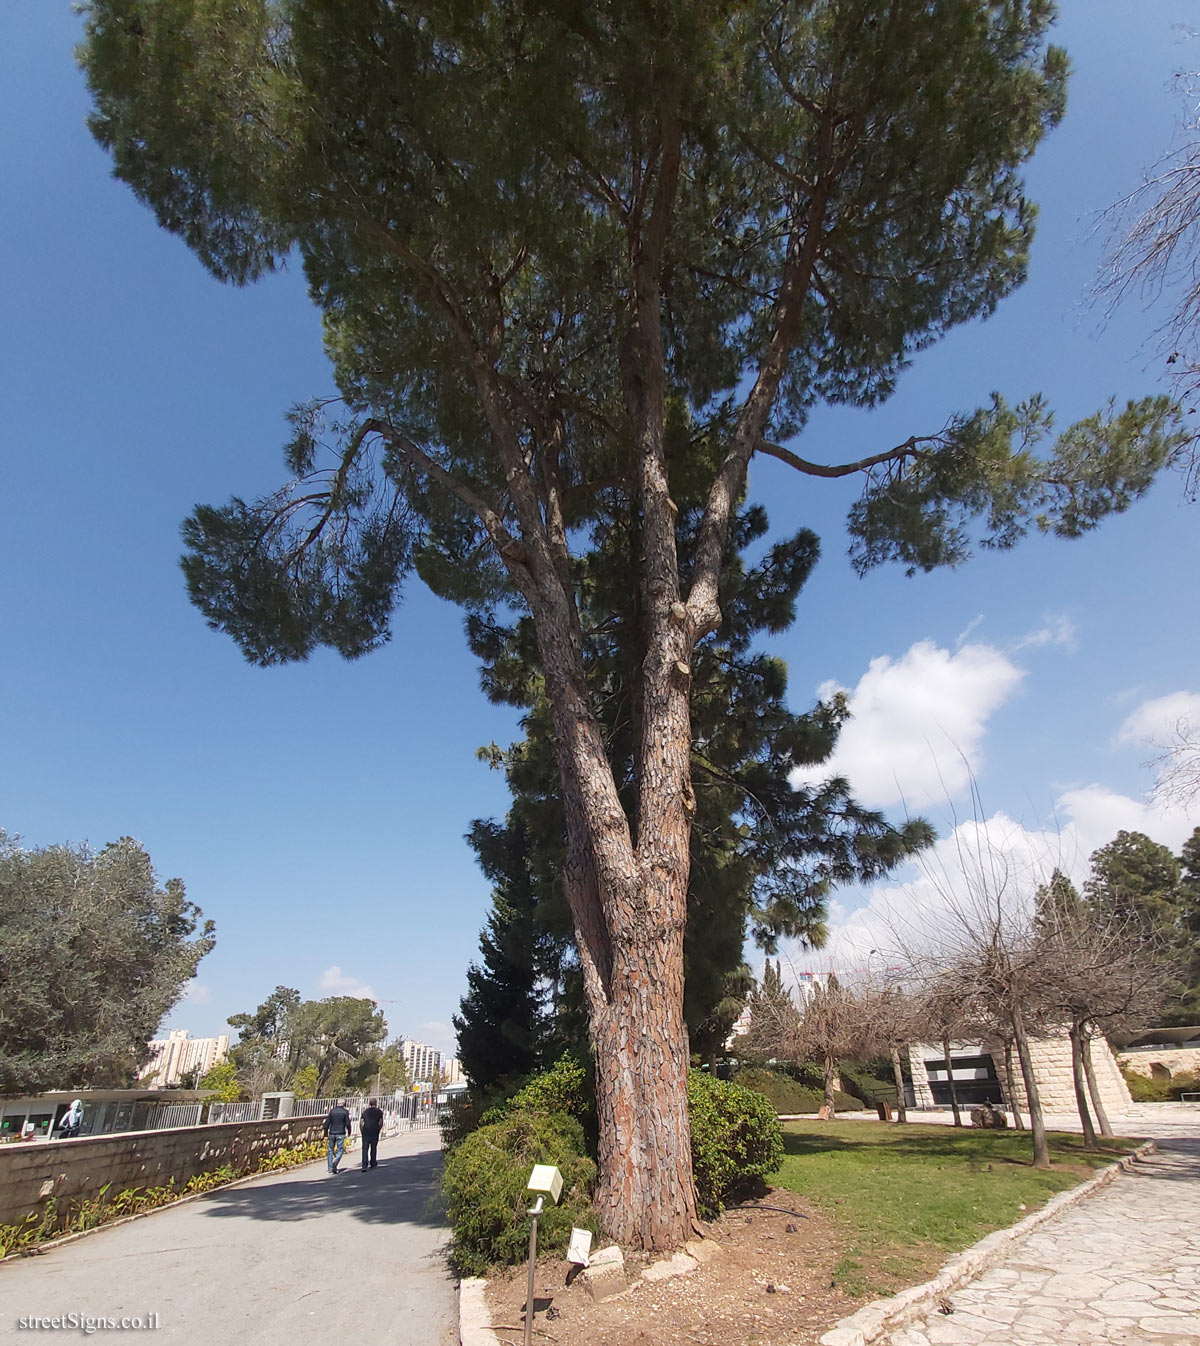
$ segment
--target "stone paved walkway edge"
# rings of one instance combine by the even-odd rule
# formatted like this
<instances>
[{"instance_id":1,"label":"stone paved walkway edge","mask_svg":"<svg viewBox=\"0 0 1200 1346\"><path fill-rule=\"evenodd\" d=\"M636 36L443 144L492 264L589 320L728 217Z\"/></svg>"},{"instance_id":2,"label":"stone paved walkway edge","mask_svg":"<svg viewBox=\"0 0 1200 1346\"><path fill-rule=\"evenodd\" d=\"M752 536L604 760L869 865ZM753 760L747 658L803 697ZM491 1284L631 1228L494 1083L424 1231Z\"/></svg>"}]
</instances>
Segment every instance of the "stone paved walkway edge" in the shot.
<instances>
[{"instance_id":1,"label":"stone paved walkway edge","mask_svg":"<svg viewBox=\"0 0 1200 1346\"><path fill-rule=\"evenodd\" d=\"M1110 1183L1115 1177L1158 1149L1151 1139L1086 1182L1058 1194L1043 1207L1011 1227L995 1231L950 1261L932 1280L900 1292L891 1298L871 1302L838 1323L819 1338L820 1346L870 1346L885 1334L895 1331L926 1315L936 1300L965 1284L1008 1254L1012 1247L1065 1208L1087 1198Z\"/></svg>"}]
</instances>

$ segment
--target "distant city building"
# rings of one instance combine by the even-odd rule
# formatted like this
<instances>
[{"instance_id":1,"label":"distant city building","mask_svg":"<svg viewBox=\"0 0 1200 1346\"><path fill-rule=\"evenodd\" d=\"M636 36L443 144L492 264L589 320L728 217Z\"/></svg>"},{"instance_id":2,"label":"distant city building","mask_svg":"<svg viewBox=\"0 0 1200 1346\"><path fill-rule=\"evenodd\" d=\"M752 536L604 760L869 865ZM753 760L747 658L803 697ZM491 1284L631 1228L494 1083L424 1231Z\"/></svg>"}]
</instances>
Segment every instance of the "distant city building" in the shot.
<instances>
[{"instance_id":1,"label":"distant city building","mask_svg":"<svg viewBox=\"0 0 1200 1346\"><path fill-rule=\"evenodd\" d=\"M437 1078L442 1068L442 1053L426 1044L409 1040L405 1040L402 1046L402 1054L410 1083L414 1084L432 1082Z\"/></svg>"},{"instance_id":2,"label":"distant city building","mask_svg":"<svg viewBox=\"0 0 1200 1346\"><path fill-rule=\"evenodd\" d=\"M158 1039L150 1042L151 1057L141 1076L150 1088L162 1088L177 1085L184 1075L194 1070L197 1083L206 1072L227 1058L229 1042L228 1034L212 1038L192 1039L187 1030L172 1030L166 1039Z\"/></svg>"},{"instance_id":3,"label":"distant city building","mask_svg":"<svg viewBox=\"0 0 1200 1346\"><path fill-rule=\"evenodd\" d=\"M442 1064L443 1085L450 1085L465 1083L465 1076L460 1061L455 1057L450 1057Z\"/></svg>"}]
</instances>

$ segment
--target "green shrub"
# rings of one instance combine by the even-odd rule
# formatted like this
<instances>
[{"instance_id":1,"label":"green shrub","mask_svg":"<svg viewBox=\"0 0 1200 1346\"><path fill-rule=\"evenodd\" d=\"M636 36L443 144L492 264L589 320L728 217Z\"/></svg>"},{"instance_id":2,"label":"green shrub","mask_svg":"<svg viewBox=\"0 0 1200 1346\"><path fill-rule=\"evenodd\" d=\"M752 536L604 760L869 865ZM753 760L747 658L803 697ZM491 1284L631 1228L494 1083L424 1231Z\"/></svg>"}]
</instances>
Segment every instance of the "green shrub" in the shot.
<instances>
[{"instance_id":1,"label":"green shrub","mask_svg":"<svg viewBox=\"0 0 1200 1346\"><path fill-rule=\"evenodd\" d=\"M589 1068L577 1054L568 1051L550 1069L535 1075L509 1098L488 1108L480 1119L482 1125L492 1124L518 1111L568 1114L585 1124L590 1114L594 1112L594 1090Z\"/></svg>"},{"instance_id":2,"label":"green shrub","mask_svg":"<svg viewBox=\"0 0 1200 1346\"><path fill-rule=\"evenodd\" d=\"M517 1110L477 1129L458 1143L446 1156L442 1182L453 1239L453 1260L460 1275L482 1275L491 1263L517 1263L526 1255L530 1222L526 1212L533 1199L525 1187L533 1164L557 1165L564 1181L560 1204L547 1207L539 1221L539 1250L564 1252L573 1225L598 1231L589 1196L596 1177L596 1165L585 1153L584 1133L579 1121L564 1114Z\"/></svg>"},{"instance_id":3,"label":"green shrub","mask_svg":"<svg viewBox=\"0 0 1200 1346\"><path fill-rule=\"evenodd\" d=\"M1159 1102L1167 1100L1169 1084L1167 1081L1159 1081L1130 1070L1123 1070L1132 1100L1136 1102Z\"/></svg>"},{"instance_id":4,"label":"green shrub","mask_svg":"<svg viewBox=\"0 0 1200 1346\"><path fill-rule=\"evenodd\" d=\"M788 1074L759 1067L752 1067L737 1071L733 1081L743 1087L762 1094L769 1099L778 1114L794 1114L817 1113L824 1103L823 1088L800 1082ZM862 1105L859 1100L841 1091L835 1091L834 1100L836 1110L860 1111Z\"/></svg>"},{"instance_id":5,"label":"green shrub","mask_svg":"<svg viewBox=\"0 0 1200 1346\"><path fill-rule=\"evenodd\" d=\"M881 1062L839 1062L838 1073L846 1092L861 1101L855 1106L870 1109L884 1103L896 1107L897 1091L890 1061Z\"/></svg>"},{"instance_id":6,"label":"green shrub","mask_svg":"<svg viewBox=\"0 0 1200 1346\"><path fill-rule=\"evenodd\" d=\"M735 1083L720 1081L696 1070L688 1075L688 1097L691 1122L693 1167L700 1214L707 1219L720 1213L728 1199L765 1181L778 1167L783 1157L782 1131L774 1108L764 1095Z\"/></svg>"}]
</instances>

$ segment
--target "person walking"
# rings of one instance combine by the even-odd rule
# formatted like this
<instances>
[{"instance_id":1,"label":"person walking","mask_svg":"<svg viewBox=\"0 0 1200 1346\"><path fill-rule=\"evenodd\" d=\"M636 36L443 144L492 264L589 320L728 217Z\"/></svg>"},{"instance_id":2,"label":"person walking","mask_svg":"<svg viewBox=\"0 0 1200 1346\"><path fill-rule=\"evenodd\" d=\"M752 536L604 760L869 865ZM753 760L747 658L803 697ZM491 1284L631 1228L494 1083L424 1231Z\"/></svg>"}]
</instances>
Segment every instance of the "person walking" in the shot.
<instances>
[{"instance_id":1,"label":"person walking","mask_svg":"<svg viewBox=\"0 0 1200 1346\"><path fill-rule=\"evenodd\" d=\"M344 1152L346 1141L351 1132L351 1117L343 1099L339 1099L329 1112L324 1120L323 1129L327 1137L327 1166L330 1174L336 1174Z\"/></svg>"},{"instance_id":2,"label":"person walking","mask_svg":"<svg viewBox=\"0 0 1200 1346\"><path fill-rule=\"evenodd\" d=\"M377 1100L372 1098L362 1112L360 1118L360 1125L362 1149L362 1167L363 1171L377 1166L377 1148L384 1120L384 1114L377 1104Z\"/></svg>"},{"instance_id":3,"label":"person walking","mask_svg":"<svg viewBox=\"0 0 1200 1346\"><path fill-rule=\"evenodd\" d=\"M58 1122L58 1132L61 1139L75 1138L79 1135L82 1123L83 1113L82 1099L76 1098Z\"/></svg>"}]
</instances>

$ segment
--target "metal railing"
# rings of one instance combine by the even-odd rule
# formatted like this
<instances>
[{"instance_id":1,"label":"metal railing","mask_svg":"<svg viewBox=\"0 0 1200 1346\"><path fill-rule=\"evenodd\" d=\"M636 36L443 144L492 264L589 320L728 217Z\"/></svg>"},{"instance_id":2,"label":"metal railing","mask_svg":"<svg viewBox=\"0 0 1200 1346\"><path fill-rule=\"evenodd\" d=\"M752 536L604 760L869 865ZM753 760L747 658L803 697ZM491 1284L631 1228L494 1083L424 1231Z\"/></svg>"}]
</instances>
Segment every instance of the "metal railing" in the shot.
<instances>
[{"instance_id":1,"label":"metal railing","mask_svg":"<svg viewBox=\"0 0 1200 1346\"><path fill-rule=\"evenodd\" d=\"M256 1121L262 1119L262 1100L255 1100L248 1102L214 1102L210 1104L206 1120L208 1124L229 1123Z\"/></svg>"},{"instance_id":2,"label":"metal railing","mask_svg":"<svg viewBox=\"0 0 1200 1346\"><path fill-rule=\"evenodd\" d=\"M146 1129L150 1130L197 1126L200 1122L203 1103L172 1104L152 1110L146 1120Z\"/></svg>"}]
</instances>

